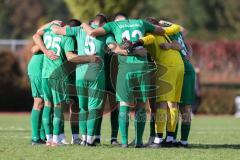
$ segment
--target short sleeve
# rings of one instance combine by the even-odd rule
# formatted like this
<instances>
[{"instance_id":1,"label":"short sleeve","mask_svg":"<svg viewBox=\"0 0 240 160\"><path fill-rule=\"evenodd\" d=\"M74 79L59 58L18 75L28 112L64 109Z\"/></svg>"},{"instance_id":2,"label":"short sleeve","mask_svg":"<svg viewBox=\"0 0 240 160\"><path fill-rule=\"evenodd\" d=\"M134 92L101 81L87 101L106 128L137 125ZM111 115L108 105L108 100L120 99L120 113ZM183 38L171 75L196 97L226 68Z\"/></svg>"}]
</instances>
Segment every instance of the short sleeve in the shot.
<instances>
[{"instance_id":1,"label":"short sleeve","mask_svg":"<svg viewBox=\"0 0 240 160\"><path fill-rule=\"evenodd\" d=\"M117 42L115 40L115 39L112 34L107 34L106 37L106 43L107 45L113 43Z\"/></svg>"},{"instance_id":2,"label":"short sleeve","mask_svg":"<svg viewBox=\"0 0 240 160\"><path fill-rule=\"evenodd\" d=\"M74 51L75 50L74 46L75 48L74 44L74 40L70 37L67 37L65 42L64 45L64 51L65 53Z\"/></svg>"},{"instance_id":3,"label":"short sleeve","mask_svg":"<svg viewBox=\"0 0 240 160\"><path fill-rule=\"evenodd\" d=\"M107 23L103 26L103 30L104 29L106 33L112 33L112 28L113 22L109 22Z\"/></svg>"},{"instance_id":4,"label":"short sleeve","mask_svg":"<svg viewBox=\"0 0 240 160\"><path fill-rule=\"evenodd\" d=\"M154 32L155 28L156 27L152 24L151 24L148 22L144 20L143 21L143 25L145 29L146 32L150 32L150 33Z\"/></svg>"},{"instance_id":5,"label":"short sleeve","mask_svg":"<svg viewBox=\"0 0 240 160\"><path fill-rule=\"evenodd\" d=\"M77 36L78 33L81 29L81 27L79 26L75 27L66 27L66 36Z\"/></svg>"}]
</instances>

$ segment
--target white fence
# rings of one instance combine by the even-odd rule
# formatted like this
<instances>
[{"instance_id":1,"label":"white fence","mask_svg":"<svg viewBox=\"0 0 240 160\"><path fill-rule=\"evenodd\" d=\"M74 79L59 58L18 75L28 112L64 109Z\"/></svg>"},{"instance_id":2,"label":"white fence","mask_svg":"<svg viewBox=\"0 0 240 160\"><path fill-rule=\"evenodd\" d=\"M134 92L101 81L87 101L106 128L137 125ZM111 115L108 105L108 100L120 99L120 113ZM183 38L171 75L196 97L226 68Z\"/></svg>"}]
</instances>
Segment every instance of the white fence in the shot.
<instances>
[{"instance_id":1,"label":"white fence","mask_svg":"<svg viewBox=\"0 0 240 160\"><path fill-rule=\"evenodd\" d=\"M14 54L17 50L18 49L26 45L29 41L30 40L26 40L12 39L0 39L0 49L10 49Z\"/></svg>"}]
</instances>

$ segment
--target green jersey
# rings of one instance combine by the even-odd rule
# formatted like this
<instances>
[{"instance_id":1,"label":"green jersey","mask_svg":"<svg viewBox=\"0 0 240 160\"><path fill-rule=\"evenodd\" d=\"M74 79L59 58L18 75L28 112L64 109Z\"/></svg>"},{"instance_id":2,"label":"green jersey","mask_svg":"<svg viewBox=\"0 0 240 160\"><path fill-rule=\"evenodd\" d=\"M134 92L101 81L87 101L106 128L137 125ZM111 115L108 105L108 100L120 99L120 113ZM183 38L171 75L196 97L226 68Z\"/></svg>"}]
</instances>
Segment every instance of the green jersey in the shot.
<instances>
[{"instance_id":1,"label":"green jersey","mask_svg":"<svg viewBox=\"0 0 240 160\"><path fill-rule=\"evenodd\" d=\"M54 51L57 56L59 56L59 58L55 60L53 60L49 59L45 54L44 56L43 69L42 74L43 78L49 78L50 76L53 78L59 78L60 75L62 75L62 73L65 73L63 68L59 70L58 69L58 73L54 73L54 75L52 75L54 71L60 67L67 59L65 53L74 51L74 42L72 38L70 37L55 34L48 28L47 27L43 36L44 43L47 49L50 50Z\"/></svg>"},{"instance_id":2,"label":"green jersey","mask_svg":"<svg viewBox=\"0 0 240 160\"><path fill-rule=\"evenodd\" d=\"M38 52L36 52L32 57L28 64L28 75L31 76L37 76L42 77L42 72L43 62L44 54L40 51Z\"/></svg>"},{"instance_id":3,"label":"green jersey","mask_svg":"<svg viewBox=\"0 0 240 160\"><path fill-rule=\"evenodd\" d=\"M114 22L110 22L104 25L103 28L104 29L106 33L112 33L115 37L117 43L120 44L122 43L123 38L125 38L131 41L131 42L135 42L145 35L145 33L151 33L154 31L155 27L155 26L143 20L131 19L126 20L118 21ZM119 64L133 63L141 63L142 61L147 62L147 57L139 58L141 57L133 56L119 56Z\"/></svg>"},{"instance_id":4,"label":"green jersey","mask_svg":"<svg viewBox=\"0 0 240 160\"><path fill-rule=\"evenodd\" d=\"M169 36L169 37L173 42L174 40L178 42L181 46L182 47L180 53L183 55L181 56L186 56L188 53L188 49L186 45L183 37L182 32L177 32L179 33Z\"/></svg>"},{"instance_id":5,"label":"green jersey","mask_svg":"<svg viewBox=\"0 0 240 160\"><path fill-rule=\"evenodd\" d=\"M78 55L82 56L95 54L99 56L103 59L104 59L105 51L105 45L106 45L113 42L114 40L113 36L109 34L106 36L102 36L95 38L90 36L85 32L83 28L78 26L79 27L67 27L66 30L66 35L69 36L73 36L76 38L77 42L78 51ZM95 81L97 77L98 78L104 78L104 65L103 61L98 64L95 63L81 64L78 65L76 71L76 80L84 80ZM97 28L99 26L93 25L92 26L93 28Z\"/></svg>"},{"instance_id":6,"label":"green jersey","mask_svg":"<svg viewBox=\"0 0 240 160\"><path fill-rule=\"evenodd\" d=\"M183 32L179 32L171 36L168 37L173 41L174 41L174 40L178 42L181 46L182 47L180 52L181 54L182 59L184 63L185 73L188 72L186 73L190 73L195 76L195 73L194 68L189 60L188 61L185 57L188 53L188 49L186 44L185 43L182 33Z\"/></svg>"}]
</instances>

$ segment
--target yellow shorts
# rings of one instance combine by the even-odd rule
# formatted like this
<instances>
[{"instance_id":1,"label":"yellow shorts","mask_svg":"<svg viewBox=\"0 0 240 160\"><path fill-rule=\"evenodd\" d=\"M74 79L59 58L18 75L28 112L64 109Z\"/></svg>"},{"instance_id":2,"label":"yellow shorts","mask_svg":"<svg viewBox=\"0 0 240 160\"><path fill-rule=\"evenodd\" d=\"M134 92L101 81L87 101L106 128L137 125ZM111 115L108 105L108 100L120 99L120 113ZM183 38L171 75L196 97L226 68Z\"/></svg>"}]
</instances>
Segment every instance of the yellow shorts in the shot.
<instances>
[{"instance_id":1,"label":"yellow shorts","mask_svg":"<svg viewBox=\"0 0 240 160\"><path fill-rule=\"evenodd\" d=\"M173 102L180 102L182 90L184 75L184 65L183 63L181 64L182 63L174 65L160 64L159 63L158 68L156 80L156 88L157 86L156 93L156 102L170 101Z\"/></svg>"}]
</instances>

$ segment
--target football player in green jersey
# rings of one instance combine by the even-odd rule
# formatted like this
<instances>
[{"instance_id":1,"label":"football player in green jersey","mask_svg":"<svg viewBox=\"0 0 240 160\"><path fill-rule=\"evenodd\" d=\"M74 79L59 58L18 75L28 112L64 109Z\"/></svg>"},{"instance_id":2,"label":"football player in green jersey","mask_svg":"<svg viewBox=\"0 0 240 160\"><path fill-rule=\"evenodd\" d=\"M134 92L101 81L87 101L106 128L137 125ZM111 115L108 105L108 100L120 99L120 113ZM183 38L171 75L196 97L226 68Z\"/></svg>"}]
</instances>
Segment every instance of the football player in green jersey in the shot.
<instances>
[{"instance_id":1,"label":"football player in green jersey","mask_svg":"<svg viewBox=\"0 0 240 160\"><path fill-rule=\"evenodd\" d=\"M182 31L177 31L169 36L171 40L174 40L178 42L181 46L182 47L180 52L183 60L185 69L183 85L183 86L180 105L180 111L182 119L181 128L181 140L177 144L176 139L178 130L178 126L177 125L175 133L174 137L175 141L174 145L181 147L188 147L188 139L190 131L191 121L191 110L193 103L194 105L195 97L195 71L193 66L190 61L190 59L192 52L191 46L186 43L184 39L183 32L184 30L182 26ZM160 23L166 29L172 29L173 23L161 20Z\"/></svg>"},{"instance_id":2,"label":"football player in green jersey","mask_svg":"<svg viewBox=\"0 0 240 160\"><path fill-rule=\"evenodd\" d=\"M146 110L145 110L147 99L148 84L148 80L146 74L148 70L147 56L143 57L135 56L126 56L118 55L119 70L118 72L116 89L117 99L120 103L119 116L119 121L120 129L122 140L122 147L128 147L128 133L129 117L129 113L130 107L136 107L135 118L135 147L138 148L143 146L142 138L145 126L146 118ZM157 34L163 34L164 30L160 27L155 26L145 21L138 19L127 19L126 15L122 13L118 13L115 17L115 21L107 23L102 27L95 29L91 31L90 35L95 37L105 35L111 33L114 35L116 42L120 45L124 38L132 42L136 41L143 36L146 32L153 32Z\"/></svg>"},{"instance_id":3,"label":"football player in green jersey","mask_svg":"<svg viewBox=\"0 0 240 160\"><path fill-rule=\"evenodd\" d=\"M110 143L113 145L119 145L118 140L117 142L118 128L119 128L118 119L119 110L118 107L119 105L116 100L116 94L115 90L117 73L118 68L117 67L117 56L114 55L114 53L108 53L110 54L105 54L104 60L105 68L105 93L106 91L105 95L106 95L104 100L105 102L105 108L107 103L108 105L109 103L109 107L104 109L105 112L109 112L110 110L111 132L111 139ZM96 128L95 137L95 143L100 143L101 141L101 133L102 117L100 117L99 120L98 124Z\"/></svg>"},{"instance_id":4,"label":"football player in green jersey","mask_svg":"<svg viewBox=\"0 0 240 160\"><path fill-rule=\"evenodd\" d=\"M73 53L74 49L74 42L71 37L56 35L51 31L51 27L58 24L52 24L42 27L33 37L34 41L39 47L43 51L52 50L58 58L54 60L50 59L46 56L44 56L42 75L43 79L42 83L45 103L43 111L43 122L44 128L46 135L47 140L46 145L50 146L55 146L59 145L59 141L60 125L62 110L62 105L65 100L66 80L64 68L61 68L61 65L68 60L77 63L81 63L98 62L99 58L95 56L85 56L81 57ZM53 137L50 129L50 124L51 108L54 107L53 115ZM41 40L43 36L43 41Z\"/></svg>"},{"instance_id":5,"label":"football player in green jersey","mask_svg":"<svg viewBox=\"0 0 240 160\"><path fill-rule=\"evenodd\" d=\"M102 62L98 64L87 64L78 66L76 72L76 82L79 102L80 112L80 131L82 135L83 145L91 146L95 146L94 141L94 136L96 127L98 123L98 118L100 118L102 110L104 96L105 84L105 80L104 65ZM105 50L105 46L111 44L109 43L115 42L114 38L110 35L94 38L88 35L85 30L81 27L58 27L56 26L52 28L54 33L70 36L76 37L77 42L78 46L78 55L93 55L95 54L99 56L104 60ZM97 15L92 22L91 27L96 28L106 23L106 18L101 15ZM120 46L114 49L117 53L121 52Z\"/></svg>"},{"instance_id":6,"label":"football player in green jersey","mask_svg":"<svg viewBox=\"0 0 240 160\"><path fill-rule=\"evenodd\" d=\"M28 73L29 79L31 86L32 94L34 101L34 102L31 114L31 118L32 136L32 145L40 144L44 144L45 142L45 136L44 131L42 125L42 120L41 122L42 116L42 110L44 102L43 100L42 81L42 72L43 58L44 56L42 52L40 51L38 46L34 46L33 45L32 50L33 55L28 64Z\"/></svg>"},{"instance_id":7,"label":"football player in green jersey","mask_svg":"<svg viewBox=\"0 0 240 160\"><path fill-rule=\"evenodd\" d=\"M72 94L69 96L70 102L71 100L70 105L70 122L72 134L72 137L71 144L81 144L81 139L79 137L79 120L78 122L79 116L78 118L79 113L78 100L77 95L72 95ZM75 93L76 87L75 88L76 82L76 73L74 70L69 76L69 80L70 84L74 90L73 93ZM70 19L67 24L68 26L73 27L80 26L81 24L81 22L79 20L75 19ZM75 45L75 49L74 53L77 54L77 42L75 38L73 37L72 37L74 41Z\"/></svg>"}]
</instances>

